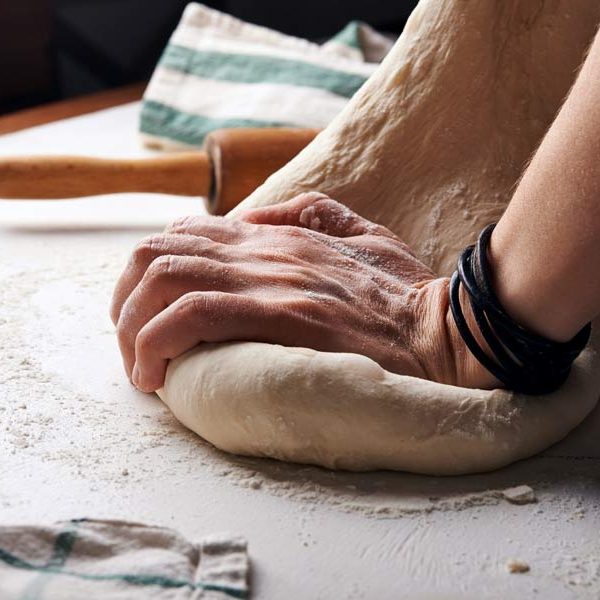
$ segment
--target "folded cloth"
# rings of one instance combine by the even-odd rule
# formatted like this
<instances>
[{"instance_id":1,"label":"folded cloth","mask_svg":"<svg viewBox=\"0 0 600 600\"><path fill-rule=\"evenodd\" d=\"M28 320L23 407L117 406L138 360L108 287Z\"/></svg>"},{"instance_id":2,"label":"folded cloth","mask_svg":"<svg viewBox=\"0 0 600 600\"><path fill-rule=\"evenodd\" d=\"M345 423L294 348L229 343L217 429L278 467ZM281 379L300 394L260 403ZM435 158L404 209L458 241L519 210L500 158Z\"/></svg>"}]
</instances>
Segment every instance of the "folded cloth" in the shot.
<instances>
[{"instance_id":1,"label":"folded cloth","mask_svg":"<svg viewBox=\"0 0 600 600\"><path fill-rule=\"evenodd\" d=\"M163 149L176 149L201 145L207 133L215 129L238 127L297 127L324 128L373 72L394 43L362 22L353 22L326 44L320 45L245 22L202 5L193 3L188 5L160 60L144 95L140 123L141 134L146 145Z\"/></svg>"},{"instance_id":2,"label":"folded cloth","mask_svg":"<svg viewBox=\"0 0 600 600\"><path fill-rule=\"evenodd\" d=\"M245 540L225 535L207 537L198 543L192 543L173 530L128 522L81 519L65 522L50 526L0 526L0 599L5 600L77 600L85 599L120 600L148 599L225 600L248 597L248 560Z\"/></svg>"}]
</instances>

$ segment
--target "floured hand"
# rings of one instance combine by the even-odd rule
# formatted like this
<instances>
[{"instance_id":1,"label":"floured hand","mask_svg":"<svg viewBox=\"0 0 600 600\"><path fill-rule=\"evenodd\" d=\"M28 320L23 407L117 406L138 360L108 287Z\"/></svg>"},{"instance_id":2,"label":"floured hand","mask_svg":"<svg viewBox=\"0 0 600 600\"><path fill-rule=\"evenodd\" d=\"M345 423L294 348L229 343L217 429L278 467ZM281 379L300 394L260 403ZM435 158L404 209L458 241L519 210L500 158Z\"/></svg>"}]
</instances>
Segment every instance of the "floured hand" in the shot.
<instances>
[{"instance_id":1,"label":"floured hand","mask_svg":"<svg viewBox=\"0 0 600 600\"><path fill-rule=\"evenodd\" d=\"M246 211L235 220L213 217L188 217L173 224L162 234L147 238L138 245L116 287L111 311L127 373L135 385L143 391L154 391L163 385L167 362L202 342L250 340L336 352L351 352L366 355L390 371L467 387L492 387L496 382L470 354L456 331L448 309L448 278L437 278L390 230L364 219L341 204L319 193L308 193L281 204Z\"/></svg>"}]
</instances>

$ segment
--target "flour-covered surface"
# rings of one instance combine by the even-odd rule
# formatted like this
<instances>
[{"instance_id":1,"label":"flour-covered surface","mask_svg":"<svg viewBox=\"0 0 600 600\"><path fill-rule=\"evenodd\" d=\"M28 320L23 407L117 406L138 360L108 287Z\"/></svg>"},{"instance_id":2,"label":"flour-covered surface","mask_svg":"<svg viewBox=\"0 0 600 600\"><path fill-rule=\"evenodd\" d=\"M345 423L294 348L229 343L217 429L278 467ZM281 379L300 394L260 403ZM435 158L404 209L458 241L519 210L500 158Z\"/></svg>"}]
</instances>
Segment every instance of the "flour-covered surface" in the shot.
<instances>
[{"instance_id":1,"label":"flour-covered surface","mask_svg":"<svg viewBox=\"0 0 600 600\"><path fill-rule=\"evenodd\" d=\"M392 473L350 474L267 461L231 457L217 451L180 426L156 397L136 392L124 378L108 307L113 284L135 242L179 215L203 210L199 199L141 196L117 196L56 203L0 202L0 520L3 524L61 520L79 517L134 520L173 527L190 539L210 532L229 531L248 537L256 598L504 598L508 597L593 598L600 596L600 452L600 414L598 410L568 439L538 457L491 474L456 478L438 478ZM42 152L127 156L141 154L135 136L137 105L132 105L0 138L0 154Z\"/></svg>"}]
</instances>

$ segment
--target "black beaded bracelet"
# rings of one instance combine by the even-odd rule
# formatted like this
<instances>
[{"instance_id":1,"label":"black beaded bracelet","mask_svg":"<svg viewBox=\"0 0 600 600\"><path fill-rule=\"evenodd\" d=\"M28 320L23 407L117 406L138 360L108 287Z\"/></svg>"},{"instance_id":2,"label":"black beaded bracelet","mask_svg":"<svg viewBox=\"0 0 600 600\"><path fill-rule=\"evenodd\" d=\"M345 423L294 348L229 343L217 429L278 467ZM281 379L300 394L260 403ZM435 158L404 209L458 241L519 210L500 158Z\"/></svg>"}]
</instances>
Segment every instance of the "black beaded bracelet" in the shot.
<instances>
[{"instance_id":1,"label":"black beaded bracelet","mask_svg":"<svg viewBox=\"0 0 600 600\"><path fill-rule=\"evenodd\" d=\"M458 260L457 271L453 274L450 284L450 307L458 330L470 351L480 363L509 389L532 395L549 393L559 388L568 377L572 364L587 344L591 331L591 323L587 325L567 342L555 342L532 332L518 324L505 312L492 287L487 251L495 223L485 228L480 235L476 244L465 249ZM476 323L495 358L488 356L478 343L469 328L460 305L459 290L461 283L467 292Z\"/></svg>"}]
</instances>

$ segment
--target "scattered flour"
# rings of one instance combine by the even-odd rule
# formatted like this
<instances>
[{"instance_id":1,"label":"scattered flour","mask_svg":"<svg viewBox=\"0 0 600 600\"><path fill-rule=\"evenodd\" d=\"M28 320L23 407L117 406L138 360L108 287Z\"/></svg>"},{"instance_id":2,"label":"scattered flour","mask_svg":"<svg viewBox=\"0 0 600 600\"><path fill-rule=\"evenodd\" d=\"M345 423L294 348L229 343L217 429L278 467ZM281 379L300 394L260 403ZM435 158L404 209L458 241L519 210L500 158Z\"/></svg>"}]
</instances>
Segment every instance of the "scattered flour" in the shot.
<instances>
[{"instance_id":1,"label":"scattered flour","mask_svg":"<svg viewBox=\"0 0 600 600\"><path fill-rule=\"evenodd\" d=\"M308 507L318 505L371 517L390 519L421 515L437 511L457 511L498 504L526 505L537 501L533 487L541 486L549 474L537 463L534 469L518 466L495 473L465 477L440 478L388 472L368 473L342 473L309 466L287 464L271 460L229 456L217 450L181 426L157 399L143 397L129 388L119 368L105 386L105 396L99 398L94 385L82 385L90 374L72 364L66 373L51 365L56 356L78 358L84 340L86 354L94 353L98 363L119 363L116 340L106 314L113 285L127 256L122 252L110 252L100 246L79 253L67 248L52 256L52 268L34 268L30 265L0 266L0 277L11 284L0 287L0 427L4 433L0 446L16 474L20 457L24 452L34 456L36 464L55 463L70 469L75 476L89 482L90 489L132 489L159 476L182 480L200 475L257 493L284 497ZM60 318L58 327L49 325L57 313ZM0 503L11 502L10 496L0 494Z\"/></svg>"},{"instance_id":2,"label":"scattered flour","mask_svg":"<svg viewBox=\"0 0 600 600\"><path fill-rule=\"evenodd\" d=\"M569 587L581 590L596 590L600 589L600 553L595 553L585 556L578 555L565 552L556 556L552 571L553 576L566 583Z\"/></svg>"}]
</instances>

